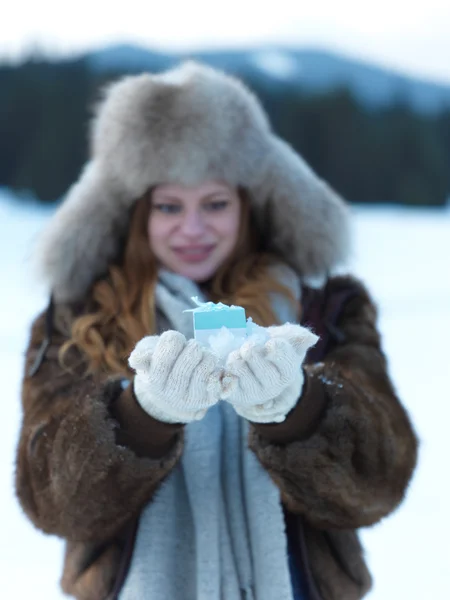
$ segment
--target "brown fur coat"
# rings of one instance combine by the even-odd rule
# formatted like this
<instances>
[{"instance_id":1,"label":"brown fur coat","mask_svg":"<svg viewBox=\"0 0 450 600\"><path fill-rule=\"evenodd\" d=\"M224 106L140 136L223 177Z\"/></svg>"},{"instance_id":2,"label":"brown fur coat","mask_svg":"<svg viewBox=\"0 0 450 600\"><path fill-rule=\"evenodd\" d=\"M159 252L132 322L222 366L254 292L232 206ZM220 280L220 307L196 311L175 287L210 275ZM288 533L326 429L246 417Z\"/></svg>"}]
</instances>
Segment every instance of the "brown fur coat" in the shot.
<instances>
[{"instance_id":1,"label":"brown fur coat","mask_svg":"<svg viewBox=\"0 0 450 600\"><path fill-rule=\"evenodd\" d=\"M251 425L249 444L280 490L288 519L297 531L298 552L307 576L310 600L359 600L372 585L355 530L374 524L394 510L402 500L416 463L416 439L407 415L399 401L389 379L376 327L376 310L365 289L352 278L334 278L322 293L314 293L309 312L317 317L303 320L312 323L319 334L325 332L333 297L347 289L353 290L334 326L327 328L334 335L319 363L311 351L305 368L305 384L301 399L283 424ZM56 309L52 341L35 375L28 375L45 337L45 314L35 320L27 353L23 392L23 421L17 456L16 489L24 511L40 530L67 539L62 588L80 600L100 600L114 597L113 589L129 536L127 531L183 452L183 426L157 423L138 406L130 387L123 391L117 378L82 378L82 359L72 352L72 374L62 369L57 358L58 348L67 338L73 316L69 306L59 305Z\"/></svg>"}]
</instances>

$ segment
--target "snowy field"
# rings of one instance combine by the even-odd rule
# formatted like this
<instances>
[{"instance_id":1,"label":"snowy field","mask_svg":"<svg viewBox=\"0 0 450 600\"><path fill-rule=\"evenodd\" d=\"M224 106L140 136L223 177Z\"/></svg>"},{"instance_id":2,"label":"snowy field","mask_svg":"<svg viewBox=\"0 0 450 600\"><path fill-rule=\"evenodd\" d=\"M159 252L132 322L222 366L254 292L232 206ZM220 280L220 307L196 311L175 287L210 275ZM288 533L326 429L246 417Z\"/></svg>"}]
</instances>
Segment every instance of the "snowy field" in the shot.
<instances>
[{"instance_id":1,"label":"snowy field","mask_svg":"<svg viewBox=\"0 0 450 600\"><path fill-rule=\"evenodd\" d=\"M406 500L400 509L381 524L362 533L375 583L369 600L450 600L450 528L448 515L450 502L449 451L450 392L448 383L450 374L450 211L415 210L405 211L393 208L357 208L355 212L356 251L352 269L366 281L380 306L380 323L394 381L412 417L421 440L420 463ZM58 586L62 560L62 545L59 540L42 535L25 519L15 499L12 485L15 453L20 417L19 386L22 368L22 358L31 319L46 303L45 293L30 278L27 264L30 258L33 240L52 212L29 204L21 208L4 192L0 192L0 257L2 286L0 320L0 373L3 389L4 432L0 438L0 491L1 523L0 568L2 580L0 597L6 599L54 600L63 597Z\"/></svg>"}]
</instances>

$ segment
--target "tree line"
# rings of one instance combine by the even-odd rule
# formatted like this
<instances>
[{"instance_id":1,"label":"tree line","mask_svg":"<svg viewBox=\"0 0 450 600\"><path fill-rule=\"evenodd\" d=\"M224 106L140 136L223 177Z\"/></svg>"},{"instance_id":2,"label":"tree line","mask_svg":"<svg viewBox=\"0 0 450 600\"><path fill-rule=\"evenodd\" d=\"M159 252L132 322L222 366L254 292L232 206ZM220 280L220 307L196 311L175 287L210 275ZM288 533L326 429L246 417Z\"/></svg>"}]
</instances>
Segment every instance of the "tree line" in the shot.
<instances>
[{"instance_id":1,"label":"tree line","mask_svg":"<svg viewBox=\"0 0 450 600\"><path fill-rule=\"evenodd\" d=\"M437 114L418 114L401 97L389 106L375 109L365 106L346 88L315 95L297 85L274 86L262 78L247 78L247 83L259 97L268 113L275 131L290 143L322 177L350 202L437 206L444 205L450 195L450 109ZM126 73L122 72L103 74L91 70L87 58L59 61L31 59L17 66L0 65L0 186L6 186L18 191L30 191L42 202L58 202L78 176L88 154L88 131L92 110L105 83Z\"/></svg>"}]
</instances>

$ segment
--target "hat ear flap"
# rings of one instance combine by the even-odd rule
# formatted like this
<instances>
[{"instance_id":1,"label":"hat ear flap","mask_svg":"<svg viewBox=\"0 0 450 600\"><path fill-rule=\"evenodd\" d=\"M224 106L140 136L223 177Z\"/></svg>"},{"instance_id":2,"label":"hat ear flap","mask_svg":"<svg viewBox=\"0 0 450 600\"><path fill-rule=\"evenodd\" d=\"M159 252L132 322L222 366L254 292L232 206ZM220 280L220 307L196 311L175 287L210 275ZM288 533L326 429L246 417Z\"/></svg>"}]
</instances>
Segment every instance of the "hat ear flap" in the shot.
<instances>
[{"instance_id":1,"label":"hat ear flap","mask_svg":"<svg viewBox=\"0 0 450 600\"><path fill-rule=\"evenodd\" d=\"M116 257L120 241L126 230L128 213L124 206L126 202L117 189L109 185L96 161L91 161L85 167L78 181L71 187L64 202L59 208L39 240L34 255L37 271L52 291L57 301L65 301L79 299L86 293L92 282L107 271L109 263Z\"/></svg>"},{"instance_id":2,"label":"hat ear flap","mask_svg":"<svg viewBox=\"0 0 450 600\"><path fill-rule=\"evenodd\" d=\"M350 254L351 239L349 209L346 204L331 187L318 177L299 155L285 142L274 136L272 153L268 161L263 184L255 193L255 198L264 198L266 203L266 219L270 219L271 248L285 258L295 270L306 277L322 277L347 261Z\"/></svg>"}]
</instances>

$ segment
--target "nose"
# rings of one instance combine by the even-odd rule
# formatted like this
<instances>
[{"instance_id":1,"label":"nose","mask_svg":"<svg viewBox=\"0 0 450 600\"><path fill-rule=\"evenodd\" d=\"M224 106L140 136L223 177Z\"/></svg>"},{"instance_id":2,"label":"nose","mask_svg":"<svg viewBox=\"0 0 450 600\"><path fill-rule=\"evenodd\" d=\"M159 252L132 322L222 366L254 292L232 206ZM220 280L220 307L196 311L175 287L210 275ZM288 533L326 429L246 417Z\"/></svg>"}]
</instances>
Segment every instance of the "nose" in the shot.
<instances>
[{"instance_id":1,"label":"nose","mask_svg":"<svg viewBox=\"0 0 450 600\"><path fill-rule=\"evenodd\" d=\"M201 236L205 232L205 227L204 218L200 210L193 209L195 210L186 211L181 224L180 227L181 232L187 237L192 238L196 238Z\"/></svg>"}]
</instances>

